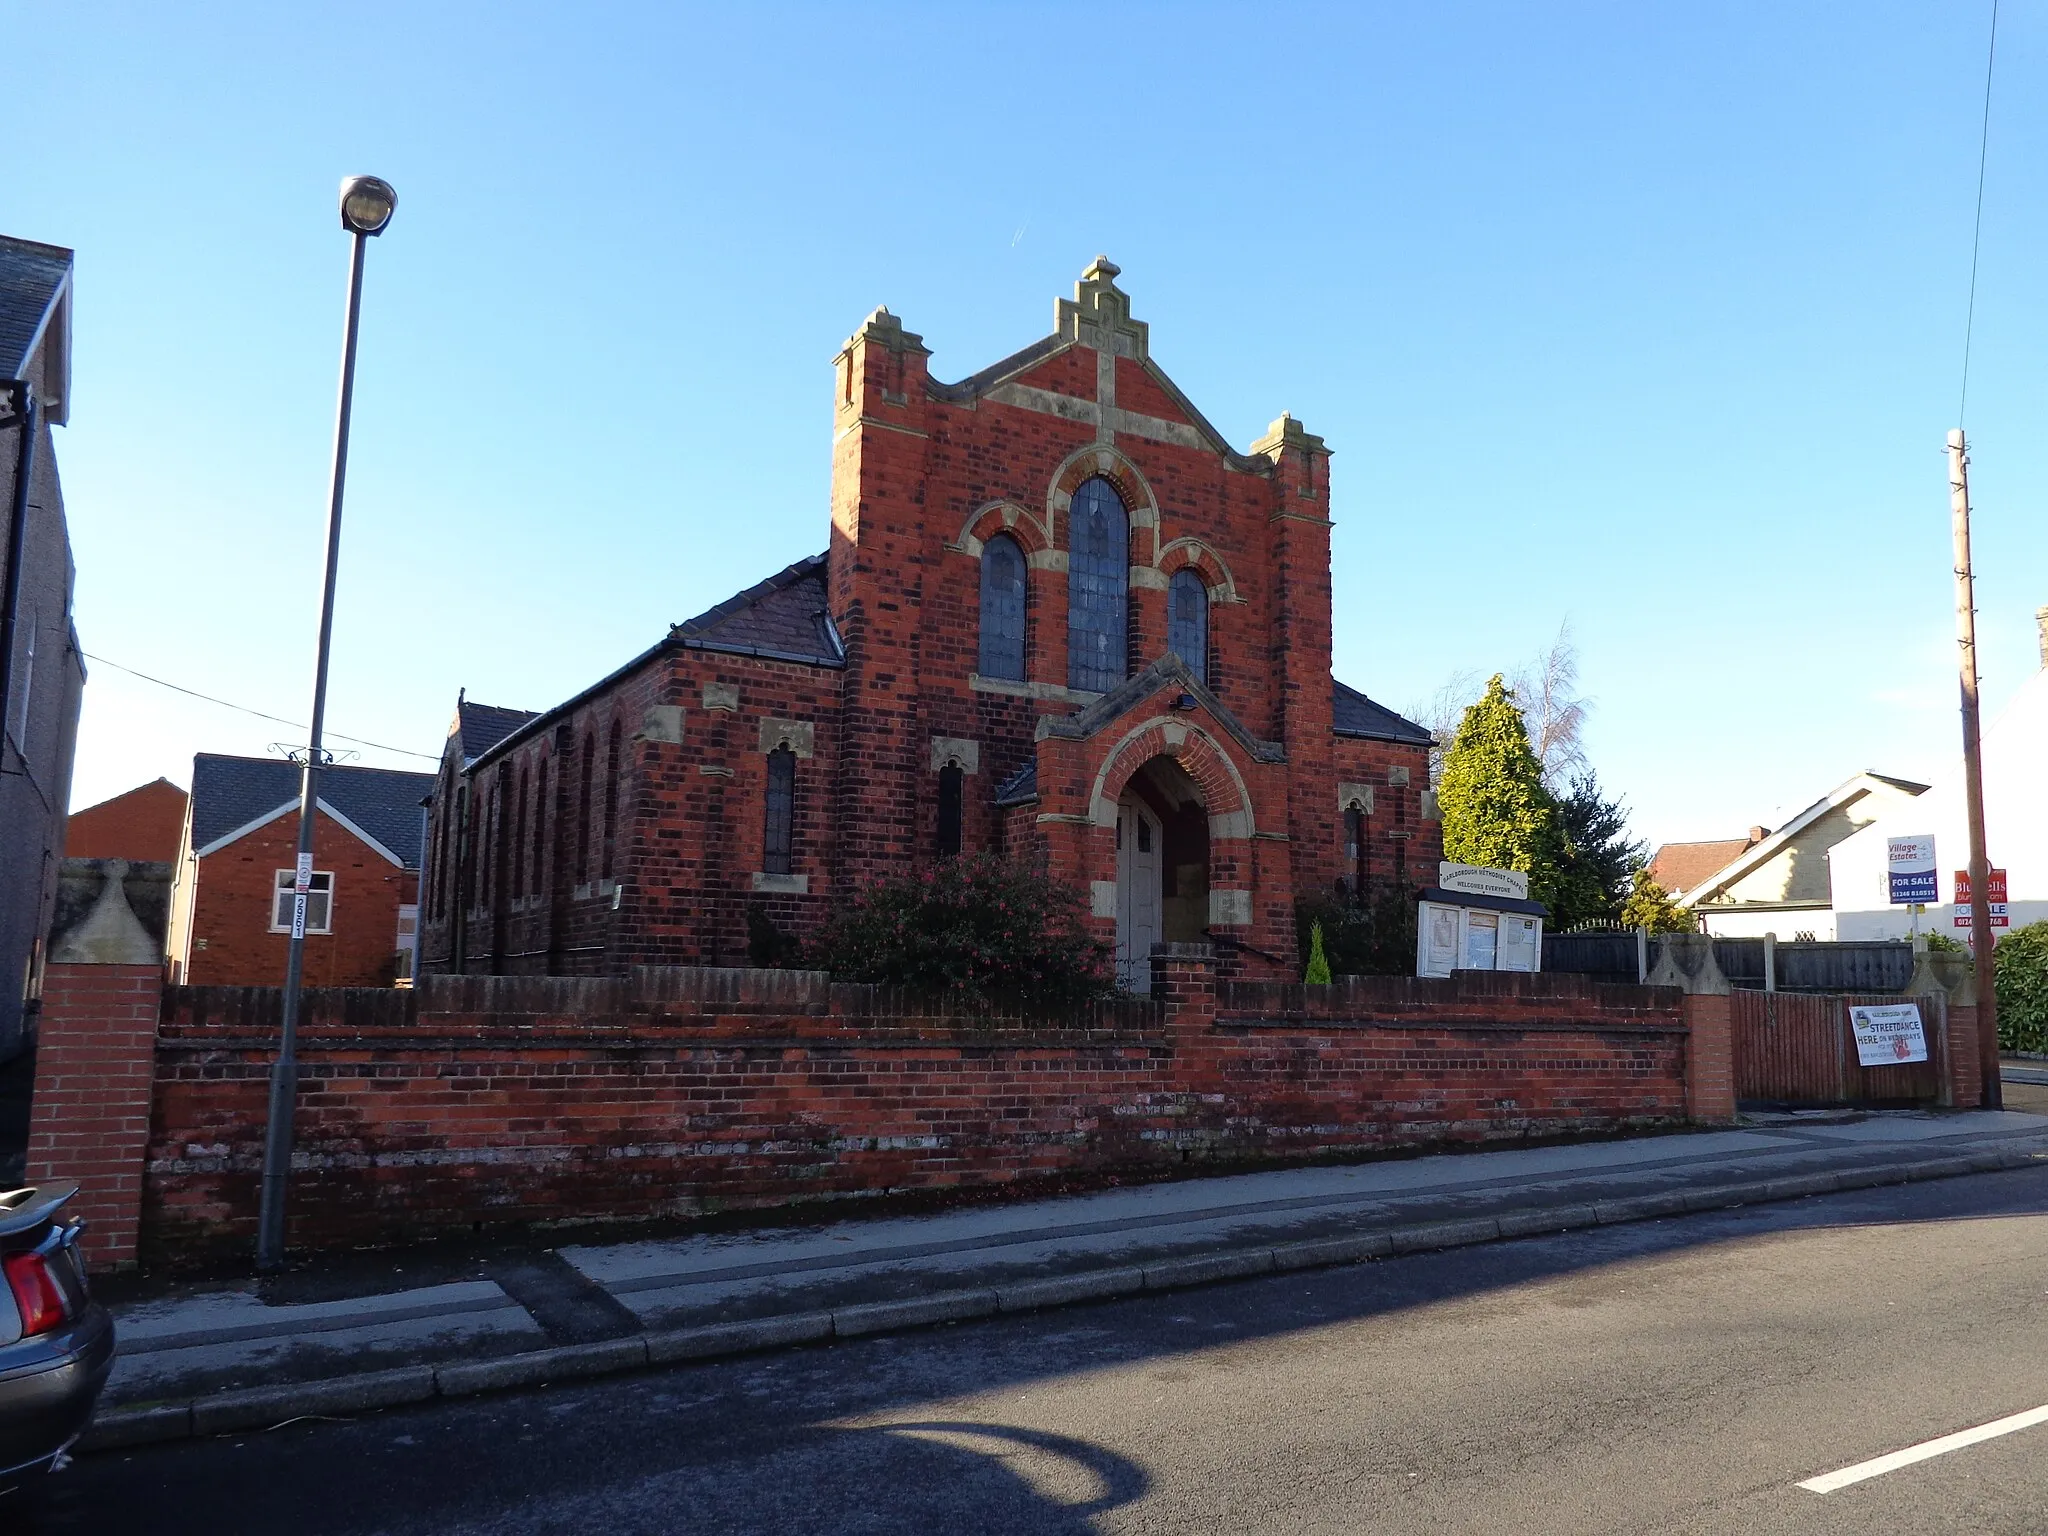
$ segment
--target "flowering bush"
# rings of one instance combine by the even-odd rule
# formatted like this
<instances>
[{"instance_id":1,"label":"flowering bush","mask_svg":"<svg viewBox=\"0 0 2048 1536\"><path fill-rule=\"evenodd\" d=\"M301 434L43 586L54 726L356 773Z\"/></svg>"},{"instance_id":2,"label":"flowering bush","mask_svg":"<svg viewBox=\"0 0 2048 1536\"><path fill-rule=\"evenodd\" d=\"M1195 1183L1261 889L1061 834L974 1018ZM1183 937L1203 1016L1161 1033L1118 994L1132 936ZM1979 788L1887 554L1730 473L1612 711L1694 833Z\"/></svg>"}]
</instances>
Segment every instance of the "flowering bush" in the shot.
<instances>
[{"instance_id":1,"label":"flowering bush","mask_svg":"<svg viewBox=\"0 0 2048 1536\"><path fill-rule=\"evenodd\" d=\"M1079 893L1068 884L994 854L975 854L945 860L921 871L887 878L863 890L829 922L814 947L813 961L842 980L890 984L970 1000L1055 1005L1102 998L1115 991L1109 949L1090 933Z\"/></svg>"}]
</instances>

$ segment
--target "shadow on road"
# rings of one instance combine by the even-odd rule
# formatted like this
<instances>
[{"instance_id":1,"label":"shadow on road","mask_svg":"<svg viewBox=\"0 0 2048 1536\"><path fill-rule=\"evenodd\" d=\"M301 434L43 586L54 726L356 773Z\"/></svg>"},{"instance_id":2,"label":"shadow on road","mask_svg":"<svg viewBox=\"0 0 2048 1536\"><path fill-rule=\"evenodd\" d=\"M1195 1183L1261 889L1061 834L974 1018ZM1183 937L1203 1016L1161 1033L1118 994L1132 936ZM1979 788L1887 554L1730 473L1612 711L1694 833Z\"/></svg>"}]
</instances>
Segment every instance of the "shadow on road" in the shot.
<instances>
[{"instance_id":1,"label":"shadow on road","mask_svg":"<svg viewBox=\"0 0 2048 1536\"><path fill-rule=\"evenodd\" d=\"M1148 1491L1153 1472L1100 1445L1010 1426L1003 1400L1058 1391L1063 1376L1126 1371L1150 1401L1187 1375L1175 1358L1368 1321L1403 1310L1475 1300L1567 1280L1577 1300L1643 1283L1639 1261L1789 1240L1866 1225L1959 1222L2048 1212L2048 1165L2033 1169L1625 1225L1257 1280L587 1383L81 1459L53 1483L36 1530L74 1532L221 1532L317 1536L329 1533L723 1532L1079 1532Z\"/></svg>"}]
</instances>

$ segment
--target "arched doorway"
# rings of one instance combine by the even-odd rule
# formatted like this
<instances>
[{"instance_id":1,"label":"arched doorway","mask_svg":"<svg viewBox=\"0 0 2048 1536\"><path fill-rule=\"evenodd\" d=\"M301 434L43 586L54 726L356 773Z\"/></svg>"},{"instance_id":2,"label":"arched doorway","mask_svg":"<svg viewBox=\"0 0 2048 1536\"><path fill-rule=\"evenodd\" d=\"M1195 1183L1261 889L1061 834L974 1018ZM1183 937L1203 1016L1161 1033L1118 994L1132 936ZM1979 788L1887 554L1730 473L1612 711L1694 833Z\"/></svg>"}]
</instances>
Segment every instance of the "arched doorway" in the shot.
<instances>
[{"instance_id":1,"label":"arched doorway","mask_svg":"<svg viewBox=\"0 0 2048 1536\"><path fill-rule=\"evenodd\" d=\"M1151 984L1150 956L1154 943L1200 943L1208 927L1209 816L1196 783L1174 758L1161 756L1148 760L1131 777L1118 801L1117 850L1116 956L1119 982L1127 991L1146 992Z\"/></svg>"}]
</instances>

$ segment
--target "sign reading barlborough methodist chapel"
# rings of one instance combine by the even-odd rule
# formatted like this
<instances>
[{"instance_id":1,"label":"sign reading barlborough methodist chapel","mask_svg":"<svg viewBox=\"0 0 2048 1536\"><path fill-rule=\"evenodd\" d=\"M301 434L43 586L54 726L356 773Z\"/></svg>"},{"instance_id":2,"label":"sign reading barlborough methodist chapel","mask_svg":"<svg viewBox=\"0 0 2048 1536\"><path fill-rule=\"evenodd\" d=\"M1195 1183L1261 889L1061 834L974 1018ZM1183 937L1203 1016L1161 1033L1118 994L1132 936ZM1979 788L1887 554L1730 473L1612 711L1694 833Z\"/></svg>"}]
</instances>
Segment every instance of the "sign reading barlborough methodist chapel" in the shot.
<instances>
[{"instance_id":1,"label":"sign reading barlborough methodist chapel","mask_svg":"<svg viewBox=\"0 0 2048 1536\"><path fill-rule=\"evenodd\" d=\"M1444 861L1440 863L1439 888L1445 891L1484 895L1521 900L1528 900L1528 874L1518 871Z\"/></svg>"}]
</instances>

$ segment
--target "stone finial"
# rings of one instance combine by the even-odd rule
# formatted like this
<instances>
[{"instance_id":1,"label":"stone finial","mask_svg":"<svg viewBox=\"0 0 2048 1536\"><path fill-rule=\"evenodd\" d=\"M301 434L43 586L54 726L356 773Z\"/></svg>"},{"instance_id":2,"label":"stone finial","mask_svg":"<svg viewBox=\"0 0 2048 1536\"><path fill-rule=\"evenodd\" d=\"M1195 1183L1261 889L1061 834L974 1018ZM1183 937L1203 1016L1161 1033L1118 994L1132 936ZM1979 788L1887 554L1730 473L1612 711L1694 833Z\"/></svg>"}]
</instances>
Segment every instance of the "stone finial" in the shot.
<instances>
[{"instance_id":1,"label":"stone finial","mask_svg":"<svg viewBox=\"0 0 2048 1536\"><path fill-rule=\"evenodd\" d=\"M1273 422L1264 436L1251 446L1251 455L1277 459L1284 450L1293 449L1328 455L1330 451L1321 437L1308 431L1291 413L1283 412L1282 416Z\"/></svg>"},{"instance_id":2,"label":"stone finial","mask_svg":"<svg viewBox=\"0 0 2048 1536\"><path fill-rule=\"evenodd\" d=\"M841 354L864 341L875 343L897 352L914 351L929 354L929 349L924 346L920 335L907 331L899 318L884 305L876 308L848 340Z\"/></svg>"},{"instance_id":3,"label":"stone finial","mask_svg":"<svg viewBox=\"0 0 2048 1536\"><path fill-rule=\"evenodd\" d=\"M1105 255L1099 254L1083 272L1081 280L1085 283L1094 282L1112 282L1123 270Z\"/></svg>"},{"instance_id":4,"label":"stone finial","mask_svg":"<svg viewBox=\"0 0 2048 1536\"><path fill-rule=\"evenodd\" d=\"M1100 254L1085 269L1075 286L1073 299L1056 299L1054 330L1059 337L1106 353L1142 361L1149 355L1149 327L1131 317L1130 299L1113 281L1122 269Z\"/></svg>"}]
</instances>

